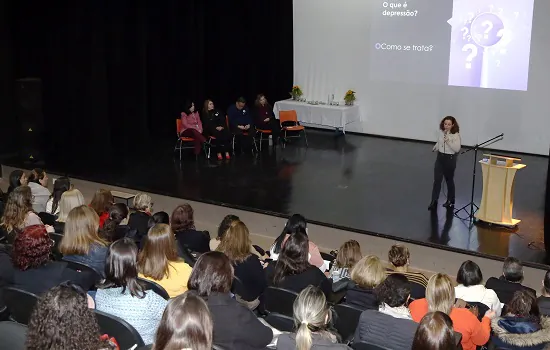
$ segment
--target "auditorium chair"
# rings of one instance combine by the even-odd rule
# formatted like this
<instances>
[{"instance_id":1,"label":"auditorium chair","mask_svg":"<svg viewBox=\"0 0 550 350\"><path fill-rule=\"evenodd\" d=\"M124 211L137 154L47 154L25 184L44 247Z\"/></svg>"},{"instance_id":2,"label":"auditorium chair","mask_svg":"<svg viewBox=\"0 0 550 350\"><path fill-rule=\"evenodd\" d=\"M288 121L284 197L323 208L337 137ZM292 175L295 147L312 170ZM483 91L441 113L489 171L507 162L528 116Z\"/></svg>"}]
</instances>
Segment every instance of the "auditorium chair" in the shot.
<instances>
[{"instance_id":1,"label":"auditorium chair","mask_svg":"<svg viewBox=\"0 0 550 350\"><path fill-rule=\"evenodd\" d=\"M268 313L277 313L289 317L293 317L293 304L299 293L289 290L276 287L270 286L266 288L263 295L264 297L265 308Z\"/></svg>"},{"instance_id":2,"label":"auditorium chair","mask_svg":"<svg viewBox=\"0 0 550 350\"><path fill-rule=\"evenodd\" d=\"M103 278L101 273L90 266L84 263L65 260L66 259L62 259L63 262L67 263L67 268L68 268L75 271L83 273L87 273L94 276L94 280L97 282L101 281Z\"/></svg>"},{"instance_id":3,"label":"auditorium chair","mask_svg":"<svg viewBox=\"0 0 550 350\"><path fill-rule=\"evenodd\" d=\"M155 282L154 281L138 277L138 280L145 286L145 290L150 290L154 292L165 299L165 300L169 300L170 298L169 294L168 293L162 286Z\"/></svg>"},{"instance_id":4,"label":"auditorium chair","mask_svg":"<svg viewBox=\"0 0 550 350\"><path fill-rule=\"evenodd\" d=\"M268 314L264 319L268 324L282 332L293 332L295 327L294 326L294 321L293 317L291 317L274 312Z\"/></svg>"},{"instance_id":5,"label":"auditorium chair","mask_svg":"<svg viewBox=\"0 0 550 350\"><path fill-rule=\"evenodd\" d=\"M59 245L63 237L63 234L57 233L48 233L50 238L54 243L53 245L51 254L56 261L61 261L63 257L62 253L59 250Z\"/></svg>"},{"instance_id":6,"label":"auditorium chair","mask_svg":"<svg viewBox=\"0 0 550 350\"><path fill-rule=\"evenodd\" d=\"M16 322L4 321L0 323L0 350L25 350L26 348L25 344L27 336L27 326Z\"/></svg>"},{"instance_id":7,"label":"auditorium chair","mask_svg":"<svg viewBox=\"0 0 550 350\"><path fill-rule=\"evenodd\" d=\"M426 287L421 284L414 282L409 281L411 301L419 299L425 298L425 295Z\"/></svg>"},{"instance_id":8,"label":"auditorium chair","mask_svg":"<svg viewBox=\"0 0 550 350\"><path fill-rule=\"evenodd\" d=\"M308 147L307 137L304 126L300 125L297 118L297 114L295 110L290 110L288 111L279 111L279 120L281 125L281 129L284 133L284 137L285 142L283 144L283 149L286 145L286 141L290 138L300 138L303 134L306 146ZM288 136L287 132L295 132L298 134L295 136Z\"/></svg>"},{"instance_id":9,"label":"auditorium chair","mask_svg":"<svg viewBox=\"0 0 550 350\"><path fill-rule=\"evenodd\" d=\"M25 290L9 286L11 287L4 287L2 294L4 301L9 313L11 320L22 324L27 325L34 307L38 300L38 296Z\"/></svg>"},{"instance_id":10,"label":"auditorium chair","mask_svg":"<svg viewBox=\"0 0 550 350\"><path fill-rule=\"evenodd\" d=\"M352 349L357 350L390 350L389 348L385 348L375 345L364 342L360 342L352 344Z\"/></svg>"},{"instance_id":11,"label":"auditorium chair","mask_svg":"<svg viewBox=\"0 0 550 350\"><path fill-rule=\"evenodd\" d=\"M139 333L129 323L122 319L113 315L100 311L94 309L97 319L101 334L107 334L111 337L115 338L121 350L122 349L131 349L136 345L140 347L145 345Z\"/></svg>"},{"instance_id":12,"label":"auditorium chair","mask_svg":"<svg viewBox=\"0 0 550 350\"><path fill-rule=\"evenodd\" d=\"M355 307L350 305L342 304L338 304L334 306L334 319L333 323L335 328L341 336L343 342L347 342L352 341L359 321L360 316L363 311L363 309Z\"/></svg>"}]
</instances>

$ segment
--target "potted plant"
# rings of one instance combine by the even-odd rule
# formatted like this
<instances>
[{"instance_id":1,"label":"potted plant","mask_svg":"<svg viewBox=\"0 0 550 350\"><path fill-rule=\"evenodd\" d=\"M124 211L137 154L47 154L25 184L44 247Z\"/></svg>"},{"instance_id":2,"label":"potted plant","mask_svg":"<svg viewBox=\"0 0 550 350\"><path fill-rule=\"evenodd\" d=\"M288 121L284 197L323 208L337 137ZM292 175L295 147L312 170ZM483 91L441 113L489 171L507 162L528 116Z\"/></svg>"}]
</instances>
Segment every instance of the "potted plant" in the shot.
<instances>
[{"instance_id":1,"label":"potted plant","mask_svg":"<svg viewBox=\"0 0 550 350\"><path fill-rule=\"evenodd\" d=\"M344 97L345 105L351 106L353 105L355 100L356 100L355 91L351 90L348 90L345 95Z\"/></svg>"},{"instance_id":2,"label":"potted plant","mask_svg":"<svg viewBox=\"0 0 550 350\"><path fill-rule=\"evenodd\" d=\"M294 85L291 90L290 95L291 95L293 100L298 100L303 94L302 90L301 89L298 85Z\"/></svg>"}]
</instances>

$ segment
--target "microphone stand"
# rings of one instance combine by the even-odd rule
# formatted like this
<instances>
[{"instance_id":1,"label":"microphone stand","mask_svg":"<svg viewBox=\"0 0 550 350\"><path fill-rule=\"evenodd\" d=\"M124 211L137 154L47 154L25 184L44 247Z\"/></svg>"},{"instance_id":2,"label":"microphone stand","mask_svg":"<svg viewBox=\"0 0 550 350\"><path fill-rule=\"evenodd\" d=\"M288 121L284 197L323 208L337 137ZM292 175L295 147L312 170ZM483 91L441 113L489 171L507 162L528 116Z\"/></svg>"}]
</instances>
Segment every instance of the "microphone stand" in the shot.
<instances>
[{"instance_id":1,"label":"microphone stand","mask_svg":"<svg viewBox=\"0 0 550 350\"><path fill-rule=\"evenodd\" d=\"M477 155L478 149L482 147L502 140L504 135L503 133L486 141L481 143L477 144L471 148L458 154L464 154L474 150L473 165L472 183L471 192L471 199L469 203L458 209L454 210L454 215L461 220L470 220L470 224L469 228L471 228L474 221L474 217L475 213L480 209L474 202L475 185L477 161ZM462 217L458 214L463 211L468 215L466 217Z\"/></svg>"}]
</instances>

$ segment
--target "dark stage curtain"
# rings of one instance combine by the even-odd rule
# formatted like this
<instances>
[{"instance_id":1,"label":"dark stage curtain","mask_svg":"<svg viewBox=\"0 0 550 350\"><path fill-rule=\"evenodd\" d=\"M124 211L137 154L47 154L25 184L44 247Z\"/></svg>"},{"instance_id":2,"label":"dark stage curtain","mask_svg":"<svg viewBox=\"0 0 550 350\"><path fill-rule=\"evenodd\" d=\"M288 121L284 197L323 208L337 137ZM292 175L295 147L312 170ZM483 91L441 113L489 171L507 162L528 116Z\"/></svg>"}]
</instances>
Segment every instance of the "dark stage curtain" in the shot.
<instances>
[{"instance_id":1,"label":"dark stage curtain","mask_svg":"<svg viewBox=\"0 0 550 350\"><path fill-rule=\"evenodd\" d=\"M263 1L253 0L229 1L207 0L60 1L12 0L9 5L11 42L14 73L12 78L37 77L43 79L43 106L48 142L51 151L93 161L106 152L146 151L148 143L163 138L175 138L175 123L185 99L192 99L200 110L204 98L212 98L220 109L224 110L239 96L244 95L252 105L256 93L265 92L271 101L286 98L293 81L292 0Z\"/></svg>"}]
</instances>

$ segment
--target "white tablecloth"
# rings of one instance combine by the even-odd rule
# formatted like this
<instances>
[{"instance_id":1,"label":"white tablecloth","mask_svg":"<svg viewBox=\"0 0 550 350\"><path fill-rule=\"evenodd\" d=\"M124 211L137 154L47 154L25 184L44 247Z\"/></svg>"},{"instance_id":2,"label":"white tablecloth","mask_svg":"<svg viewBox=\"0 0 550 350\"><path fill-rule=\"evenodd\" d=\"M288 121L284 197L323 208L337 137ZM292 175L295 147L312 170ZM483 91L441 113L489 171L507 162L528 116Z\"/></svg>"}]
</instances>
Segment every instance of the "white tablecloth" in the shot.
<instances>
[{"instance_id":1,"label":"white tablecloth","mask_svg":"<svg viewBox=\"0 0 550 350\"><path fill-rule=\"evenodd\" d=\"M344 133L347 124L360 121L360 117L359 106L342 106L320 105L311 105L304 102L300 102L289 99L290 100L277 101L274 105L274 114L278 117L280 111L292 110L296 110L299 121L304 123L322 125L341 129Z\"/></svg>"}]
</instances>

